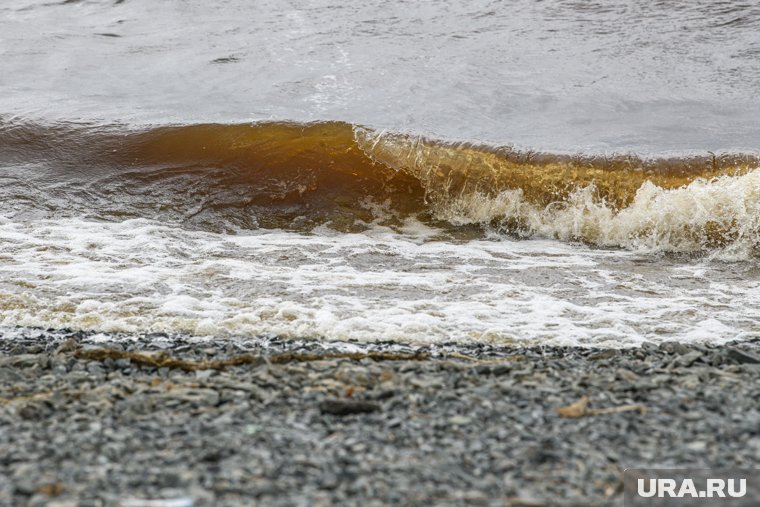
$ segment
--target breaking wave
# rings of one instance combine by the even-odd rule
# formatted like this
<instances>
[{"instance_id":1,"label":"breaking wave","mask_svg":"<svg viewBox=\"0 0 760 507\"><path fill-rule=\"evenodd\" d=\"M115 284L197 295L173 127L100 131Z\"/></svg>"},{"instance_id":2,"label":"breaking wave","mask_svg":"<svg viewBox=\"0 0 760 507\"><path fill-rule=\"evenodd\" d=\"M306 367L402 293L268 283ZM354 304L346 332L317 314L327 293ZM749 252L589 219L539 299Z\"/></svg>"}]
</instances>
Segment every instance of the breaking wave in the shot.
<instances>
[{"instance_id":1,"label":"breaking wave","mask_svg":"<svg viewBox=\"0 0 760 507\"><path fill-rule=\"evenodd\" d=\"M669 252L729 251L740 257L755 257L760 249L760 173L756 154L728 154L646 159L632 155L593 156L540 153L468 143L441 141L403 133L382 131L340 122L298 123L264 123L241 125L207 124L160 127L138 130L116 126L38 125L14 121L0 121L0 175L5 183L0 193L3 214L44 217L78 214L108 220L144 217L177 221L186 227L217 231L263 227L308 231L323 223L341 231L356 231L376 223L392 226L411 216L455 230L465 227L526 237L539 236L603 246Z\"/></svg>"}]
</instances>

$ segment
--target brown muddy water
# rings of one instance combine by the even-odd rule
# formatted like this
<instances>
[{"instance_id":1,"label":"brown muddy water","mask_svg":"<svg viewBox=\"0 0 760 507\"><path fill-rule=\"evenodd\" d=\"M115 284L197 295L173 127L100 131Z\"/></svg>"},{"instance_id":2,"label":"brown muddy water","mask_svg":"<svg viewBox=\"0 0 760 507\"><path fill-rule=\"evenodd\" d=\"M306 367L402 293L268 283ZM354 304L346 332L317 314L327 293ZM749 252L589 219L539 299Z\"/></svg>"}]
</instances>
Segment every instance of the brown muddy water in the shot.
<instances>
[{"instance_id":1,"label":"brown muddy water","mask_svg":"<svg viewBox=\"0 0 760 507\"><path fill-rule=\"evenodd\" d=\"M8 332L17 327L71 328L105 332L162 332L237 337L268 335L359 341L542 343L622 347L663 340L726 341L760 336L760 173L758 169L760 56L760 9L752 2L581 2L559 1L474 2L198 1L25 1L0 6L0 323Z\"/></svg>"}]
</instances>

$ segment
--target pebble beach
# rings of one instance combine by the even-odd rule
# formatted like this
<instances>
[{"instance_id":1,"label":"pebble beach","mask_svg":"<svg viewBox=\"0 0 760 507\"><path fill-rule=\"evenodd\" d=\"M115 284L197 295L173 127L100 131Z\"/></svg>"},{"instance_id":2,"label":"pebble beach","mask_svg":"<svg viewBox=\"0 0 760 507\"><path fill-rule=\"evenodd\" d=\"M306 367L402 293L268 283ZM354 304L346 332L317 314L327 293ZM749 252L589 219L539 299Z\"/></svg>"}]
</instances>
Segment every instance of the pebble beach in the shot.
<instances>
[{"instance_id":1,"label":"pebble beach","mask_svg":"<svg viewBox=\"0 0 760 507\"><path fill-rule=\"evenodd\" d=\"M622 505L622 470L639 465L752 468L759 451L760 341L715 346L669 342L632 349L470 346L450 345L416 348L391 343L365 344L269 339L201 342L181 336L153 335L131 336L25 330L22 335L0 341L0 505L66 507L100 506L391 505L575 506Z\"/></svg>"}]
</instances>

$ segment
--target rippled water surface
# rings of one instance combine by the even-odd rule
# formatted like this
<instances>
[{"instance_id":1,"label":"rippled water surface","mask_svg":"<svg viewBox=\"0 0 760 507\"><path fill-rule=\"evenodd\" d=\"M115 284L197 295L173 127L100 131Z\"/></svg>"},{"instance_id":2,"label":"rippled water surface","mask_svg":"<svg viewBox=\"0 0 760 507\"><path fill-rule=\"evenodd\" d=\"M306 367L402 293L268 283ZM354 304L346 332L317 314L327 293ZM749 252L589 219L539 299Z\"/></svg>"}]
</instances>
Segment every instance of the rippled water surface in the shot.
<instances>
[{"instance_id":1,"label":"rippled water surface","mask_svg":"<svg viewBox=\"0 0 760 507\"><path fill-rule=\"evenodd\" d=\"M68 0L59 2L25 0L0 4L0 325L139 332L160 331L220 336L279 335L333 340L474 341L626 346L670 339L720 341L760 336L760 294L760 114L760 8L756 2L603 1L425 2Z\"/></svg>"},{"instance_id":2,"label":"rippled water surface","mask_svg":"<svg viewBox=\"0 0 760 507\"><path fill-rule=\"evenodd\" d=\"M20 0L0 6L0 112L47 119L159 123L197 121L300 120L341 120L377 127L499 144L512 143L531 149L579 151L631 149L648 151L678 150L757 149L760 67L760 6L755 2L698 0L689 2L653 1L437 1L371 0L360 2L274 0L238 1L177 0L73 1Z\"/></svg>"}]
</instances>

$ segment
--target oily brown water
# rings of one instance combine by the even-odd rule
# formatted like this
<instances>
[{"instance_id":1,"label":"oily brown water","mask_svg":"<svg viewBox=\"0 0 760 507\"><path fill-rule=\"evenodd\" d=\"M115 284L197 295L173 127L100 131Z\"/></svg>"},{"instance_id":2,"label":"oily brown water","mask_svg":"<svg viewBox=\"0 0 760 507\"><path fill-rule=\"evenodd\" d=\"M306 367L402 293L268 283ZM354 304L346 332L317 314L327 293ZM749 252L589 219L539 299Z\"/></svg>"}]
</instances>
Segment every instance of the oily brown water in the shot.
<instances>
[{"instance_id":1,"label":"oily brown water","mask_svg":"<svg viewBox=\"0 0 760 507\"><path fill-rule=\"evenodd\" d=\"M276 336L333 340L591 345L617 347L670 340L723 342L760 336L760 178L759 161L760 4L756 2L603 0L426 1L138 0L0 1L0 336L10 336L19 328L85 329L105 333L183 333L197 337Z\"/></svg>"},{"instance_id":2,"label":"oily brown water","mask_svg":"<svg viewBox=\"0 0 760 507\"><path fill-rule=\"evenodd\" d=\"M493 202L506 192L516 193L523 209L545 210L566 207L578 191L588 191L591 201L617 213L631 205L644 182L664 191L683 188L694 182L743 176L758 166L756 155L730 154L650 159L627 155L603 157L558 155L457 142L448 142L407 134L382 132L342 122L179 125L137 130L116 126L52 125L6 122L0 125L0 159L4 181L3 196L13 199L11 210L20 215L55 216L76 212L107 219L131 217L168 218L193 228L219 231L240 228L285 228L304 232L324 223L337 230L361 230L377 219L391 224L413 214L430 223L447 219L450 226L475 223L481 226L495 225L504 232L527 234L533 233L521 212L494 209L484 216L468 216L468 208ZM721 244L735 239L734 222L716 218L701 225L708 244Z\"/></svg>"}]
</instances>

